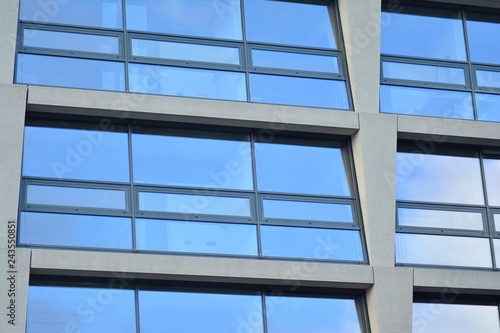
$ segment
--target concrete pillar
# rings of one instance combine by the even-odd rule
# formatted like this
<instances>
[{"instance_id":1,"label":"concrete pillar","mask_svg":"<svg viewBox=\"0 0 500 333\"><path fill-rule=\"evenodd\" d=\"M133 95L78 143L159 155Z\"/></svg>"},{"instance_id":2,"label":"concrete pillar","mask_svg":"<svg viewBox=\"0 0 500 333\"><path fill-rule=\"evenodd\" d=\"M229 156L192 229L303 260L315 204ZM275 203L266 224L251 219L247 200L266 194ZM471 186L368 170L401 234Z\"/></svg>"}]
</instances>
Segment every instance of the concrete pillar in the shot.
<instances>
[{"instance_id":1,"label":"concrete pillar","mask_svg":"<svg viewBox=\"0 0 500 333\"><path fill-rule=\"evenodd\" d=\"M1 4L0 17L0 65L0 84L12 84L14 77L14 67L16 52L18 18L19 4L19 0L3 0Z\"/></svg>"}]
</instances>

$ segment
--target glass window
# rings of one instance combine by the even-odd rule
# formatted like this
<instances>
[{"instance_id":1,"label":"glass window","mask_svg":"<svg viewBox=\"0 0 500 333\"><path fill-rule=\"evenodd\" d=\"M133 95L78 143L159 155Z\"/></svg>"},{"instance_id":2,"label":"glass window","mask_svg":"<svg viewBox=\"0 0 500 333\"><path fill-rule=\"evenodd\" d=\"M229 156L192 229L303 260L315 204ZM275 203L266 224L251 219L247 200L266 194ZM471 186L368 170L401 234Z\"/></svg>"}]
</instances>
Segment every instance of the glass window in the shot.
<instances>
[{"instance_id":1,"label":"glass window","mask_svg":"<svg viewBox=\"0 0 500 333\"><path fill-rule=\"evenodd\" d=\"M348 204L331 203L321 202L312 202L284 200L264 199L263 202L263 214L265 219L268 218L299 220L319 221L338 222L351 223L354 221L353 217L352 206Z\"/></svg>"},{"instance_id":2,"label":"glass window","mask_svg":"<svg viewBox=\"0 0 500 333\"><path fill-rule=\"evenodd\" d=\"M474 62L495 64L500 65L500 46L497 42L500 35L500 22L491 22L472 20L467 20L467 31L471 60Z\"/></svg>"},{"instance_id":3,"label":"glass window","mask_svg":"<svg viewBox=\"0 0 500 333\"><path fill-rule=\"evenodd\" d=\"M500 120L500 95L483 94L475 93L476 100L477 110L479 120L499 122Z\"/></svg>"},{"instance_id":4,"label":"glass window","mask_svg":"<svg viewBox=\"0 0 500 333\"><path fill-rule=\"evenodd\" d=\"M252 62L253 66L285 69L303 71L311 71L338 74L339 72L339 67L338 58L334 56L318 55L299 53L253 49L251 54L252 56Z\"/></svg>"},{"instance_id":5,"label":"glass window","mask_svg":"<svg viewBox=\"0 0 500 333\"><path fill-rule=\"evenodd\" d=\"M500 90L500 71L496 71L480 70L478 69L474 72L476 72L477 83L479 87L499 88Z\"/></svg>"},{"instance_id":6,"label":"glass window","mask_svg":"<svg viewBox=\"0 0 500 333\"><path fill-rule=\"evenodd\" d=\"M476 230L483 230L483 215L479 212L452 211L448 210L426 209L404 208L398 208L398 224L401 226L409 226L435 228Z\"/></svg>"},{"instance_id":7,"label":"glass window","mask_svg":"<svg viewBox=\"0 0 500 333\"><path fill-rule=\"evenodd\" d=\"M489 205L500 206L500 159L485 158L483 161L485 174L485 178Z\"/></svg>"},{"instance_id":8,"label":"glass window","mask_svg":"<svg viewBox=\"0 0 500 333\"><path fill-rule=\"evenodd\" d=\"M383 61L383 77L391 79L409 80L425 82L431 82L447 84L466 85L466 80L464 68L449 67L441 66L426 65L406 63L397 62Z\"/></svg>"},{"instance_id":9,"label":"glass window","mask_svg":"<svg viewBox=\"0 0 500 333\"><path fill-rule=\"evenodd\" d=\"M500 232L500 214L494 214L495 231Z\"/></svg>"}]
</instances>

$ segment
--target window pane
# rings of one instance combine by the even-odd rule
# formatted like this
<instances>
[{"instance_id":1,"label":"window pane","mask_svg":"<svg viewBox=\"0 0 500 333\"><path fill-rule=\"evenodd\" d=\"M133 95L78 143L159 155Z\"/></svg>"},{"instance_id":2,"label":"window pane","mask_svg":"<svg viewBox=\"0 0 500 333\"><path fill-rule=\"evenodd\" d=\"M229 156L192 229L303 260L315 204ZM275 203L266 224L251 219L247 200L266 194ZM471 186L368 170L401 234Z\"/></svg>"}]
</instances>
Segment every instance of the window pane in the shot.
<instances>
[{"instance_id":1,"label":"window pane","mask_svg":"<svg viewBox=\"0 0 500 333\"><path fill-rule=\"evenodd\" d=\"M211 38L220 38L242 40L242 34L240 0L233 0L219 3L203 0L183 0L175 1L153 0L125 0L127 15L127 29L132 30L163 33L175 35L195 36Z\"/></svg>"},{"instance_id":2,"label":"window pane","mask_svg":"<svg viewBox=\"0 0 500 333\"><path fill-rule=\"evenodd\" d=\"M186 61L195 61L238 65L240 62L239 48L235 47L227 47L186 43L163 41L138 39L133 38L132 41L132 56L138 56L177 60Z\"/></svg>"},{"instance_id":3,"label":"window pane","mask_svg":"<svg viewBox=\"0 0 500 333\"><path fill-rule=\"evenodd\" d=\"M271 226L263 225L261 231L262 252L264 256L277 257L304 258L318 260L324 259L329 260L337 260L364 261L359 231L312 228L286 227Z\"/></svg>"},{"instance_id":4,"label":"window pane","mask_svg":"<svg viewBox=\"0 0 500 333\"><path fill-rule=\"evenodd\" d=\"M126 133L113 132L94 130L83 130L56 128L34 127L26 126L25 130L23 164L23 176L86 180L128 182L129 178L128 157L128 141Z\"/></svg>"},{"instance_id":5,"label":"window pane","mask_svg":"<svg viewBox=\"0 0 500 333\"><path fill-rule=\"evenodd\" d=\"M92 34L73 33L54 31L28 29L24 29L23 44L26 47L32 47L49 48L61 50L69 50L85 52L91 52L107 54L119 54L119 38L115 36L91 35Z\"/></svg>"},{"instance_id":6,"label":"window pane","mask_svg":"<svg viewBox=\"0 0 500 333\"><path fill-rule=\"evenodd\" d=\"M413 303L413 332L432 333L441 333L445 332L464 333L474 332L489 333L500 333L500 324L498 312L498 307L494 305L451 304L433 303ZM432 320L429 320L429 313L435 313L435 309L439 309L438 315L432 315Z\"/></svg>"},{"instance_id":7,"label":"window pane","mask_svg":"<svg viewBox=\"0 0 500 333\"><path fill-rule=\"evenodd\" d=\"M54 205L60 206L81 207L120 209L126 209L126 192L123 190L101 189L89 188L64 187L37 185L27 185L27 204Z\"/></svg>"},{"instance_id":8,"label":"window pane","mask_svg":"<svg viewBox=\"0 0 500 333\"><path fill-rule=\"evenodd\" d=\"M466 85L465 72L463 68L459 68L439 66L424 65L383 61L383 77L386 79L392 79L411 80L425 82L431 82L449 84Z\"/></svg>"},{"instance_id":9,"label":"window pane","mask_svg":"<svg viewBox=\"0 0 500 333\"><path fill-rule=\"evenodd\" d=\"M329 203L292 201L263 199L264 218L272 218L298 220L324 221L333 222L340 222L353 223L353 219L352 206L347 204Z\"/></svg>"},{"instance_id":10,"label":"window pane","mask_svg":"<svg viewBox=\"0 0 500 333\"><path fill-rule=\"evenodd\" d=\"M240 255L257 255L257 237L255 225L201 222L181 221L153 220L149 219L136 219L136 232L137 246L139 250L164 251L198 253Z\"/></svg>"},{"instance_id":11,"label":"window pane","mask_svg":"<svg viewBox=\"0 0 500 333\"><path fill-rule=\"evenodd\" d=\"M102 28L122 28L122 13L121 0L92 0L50 1L28 0L21 0L20 7L20 20L44 23L51 23L64 24Z\"/></svg>"},{"instance_id":12,"label":"window pane","mask_svg":"<svg viewBox=\"0 0 500 333\"><path fill-rule=\"evenodd\" d=\"M234 72L188 68L182 68L162 66L134 64L129 64L129 68L130 92L145 93L186 97L194 97L242 101L246 101L246 91L245 74L241 72Z\"/></svg>"},{"instance_id":13,"label":"window pane","mask_svg":"<svg viewBox=\"0 0 500 333\"><path fill-rule=\"evenodd\" d=\"M85 288L41 286L30 286L28 293L27 327L26 333L78 332L83 333L136 333L135 310L135 301L134 290L102 288Z\"/></svg>"},{"instance_id":14,"label":"window pane","mask_svg":"<svg viewBox=\"0 0 500 333\"><path fill-rule=\"evenodd\" d=\"M340 332L361 333L360 322L357 312L355 301L351 299L313 298L307 297L278 297L266 296L267 327L269 332Z\"/></svg>"},{"instance_id":15,"label":"window pane","mask_svg":"<svg viewBox=\"0 0 500 333\"><path fill-rule=\"evenodd\" d=\"M482 214L478 212L453 211L426 209L398 208L398 222L400 226L410 226L419 227L438 228L476 230L483 230L483 221Z\"/></svg>"},{"instance_id":16,"label":"window pane","mask_svg":"<svg viewBox=\"0 0 500 333\"><path fill-rule=\"evenodd\" d=\"M85 59L27 54L18 54L17 63L16 83L27 84L55 86L73 88L104 90L115 91L125 91L125 83L124 64L120 62L105 61Z\"/></svg>"},{"instance_id":17,"label":"window pane","mask_svg":"<svg viewBox=\"0 0 500 333\"><path fill-rule=\"evenodd\" d=\"M483 94L475 93L478 116L478 120L487 121L500 122L500 95Z\"/></svg>"},{"instance_id":18,"label":"window pane","mask_svg":"<svg viewBox=\"0 0 500 333\"><path fill-rule=\"evenodd\" d=\"M493 239L494 248L495 254L495 259L497 267L497 268L500 267L500 239ZM498 227L497 226L497 230L500 230Z\"/></svg>"},{"instance_id":19,"label":"window pane","mask_svg":"<svg viewBox=\"0 0 500 333\"><path fill-rule=\"evenodd\" d=\"M258 185L259 191L267 191L308 194L327 195L350 196L350 191L343 159L341 149L337 148L264 143L258 142L255 145L256 164Z\"/></svg>"},{"instance_id":20,"label":"window pane","mask_svg":"<svg viewBox=\"0 0 500 333\"><path fill-rule=\"evenodd\" d=\"M192 195L163 193L139 192L139 210L144 211L169 212L172 213L199 214L223 215L234 216L250 217L250 200L247 198L223 197L204 195Z\"/></svg>"},{"instance_id":21,"label":"window pane","mask_svg":"<svg viewBox=\"0 0 500 333\"><path fill-rule=\"evenodd\" d=\"M500 232L500 214L494 214L495 230L495 231Z\"/></svg>"},{"instance_id":22,"label":"window pane","mask_svg":"<svg viewBox=\"0 0 500 333\"><path fill-rule=\"evenodd\" d=\"M321 72L339 74L339 69L338 58L334 56L318 55L307 54L287 52L273 51L252 49L252 62L253 66L260 67L276 68L293 70Z\"/></svg>"},{"instance_id":23,"label":"window pane","mask_svg":"<svg viewBox=\"0 0 500 333\"><path fill-rule=\"evenodd\" d=\"M22 212L21 215L19 233L19 243L27 245L38 245L100 248L107 249L132 249L132 239L131 222L130 218L108 217L80 215Z\"/></svg>"},{"instance_id":24,"label":"window pane","mask_svg":"<svg viewBox=\"0 0 500 333\"><path fill-rule=\"evenodd\" d=\"M278 44L336 49L336 44L333 32L333 24L330 18L328 6L282 1L252 0L246 0L245 7L247 37L248 41Z\"/></svg>"},{"instance_id":25,"label":"window pane","mask_svg":"<svg viewBox=\"0 0 500 333\"><path fill-rule=\"evenodd\" d=\"M186 137L138 134L132 134L134 178L135 183L181 186L191 186L246 190L253 190L253 184L250 143L246 141L239 141Z\"/></svg>"},{"instance_id":26,"label":"window pane","mask_svg":"<svg viewBox=\"0 0 500 333\"><path fill-rule=\"evenodd\" d=\"M466 204L484 204L483 191L479 159L475 157L452 156L446 155L434 155L411 153L400 153L397 154L397 200L404 200Z\"/></svg>"},{"instance_id":27,"label":"window pane","mask_svg":"<svg viewBox=\"0 0 500 333\"><path fill-rule=\"evenodd\" d=\"M407 14L391 12L385 12L384 15L388 24L382 24L381 41L381 53L398 55L431 58L447 60L466 60L464 34L460 12L449 12L447 16L428 16Z\"/></svg>"},{"instance_id":28,"label":"window pane","mask_svg":"<svg viewBox=\"0 0 500 333\"><path fill-rule=\"evenodd\" d=\"M349 109L349 103L347 95L346 85L344 81L310 78L284 76L255 74L250 74L251 98L251 102L290 105L316 107L338 109L345 110Z\"/></svg>"},{"instance_id":29,"label":"window pane","mask_svg":"<svg viewBox=\"0 0 500 333\"><path fill-rule=\"evenodd\" d=\"M445 90L407 87L398 86L380 85L381 101L381 111L387 113L404 114L411 115L441 117L449 118L474 119L474 115L472 106L471 93L467 92Z\"/></svg>"},{"instance_id":30,"label":"window pane","mask_svg":"<svg viewBox=\"0 0 500 333\"><path fill-rule=\"evenodd\" d=\"M262 303L260 295L246 295L181 292L149 291L139 290L139 306L140 328L141 332L155 333L168 332L196 332L211 333L230 332L263 333ZM248 317L252 320L249 324Z\"/></svg>"},{"instance_id":31,"label":"window pane","mask_svg":"<svg viewBox=\"0 0 500 333\"><path fill-rule=\"evenodd\" d=\"M500 206L500 159L492 159L484 158L483 162L485 174L485 178L489 205Z\"/></svg>"},{"instance_id":32,"label":"window pane","mask_svg":"<svg viewBox=\"0 0 500 333\"><path fill-rule=\"evenodd\" d=\"M474 62L500 64L500 45L496 42L500 33L500 24L498 23L479 21L475 21L467 20L467 30L471 60Z\"/></svg>"},{"instance_id":33,"label":"window pane","mask_svg":"<svg viewBox=\"0 0 500 333\"><path fill-rule=\"evenodd\" d=\"M403 264L414 264L433 265L456 266L486 268L492 268L492 262L489 238L458 237L452 236L422 235L418 234L396 234L396 262Z\"/></svg>"},{"instance_id":34,"label":"window pane","mask_svg":"<svg viewBox=\"0 0 500 333\"><path fill-rule=\"evenodd\" d=\"M479 87L481 87L500 88L500 71L499 71L498 71L476 70L476 73L477 83Z\"/></svg>"}]
</instances>

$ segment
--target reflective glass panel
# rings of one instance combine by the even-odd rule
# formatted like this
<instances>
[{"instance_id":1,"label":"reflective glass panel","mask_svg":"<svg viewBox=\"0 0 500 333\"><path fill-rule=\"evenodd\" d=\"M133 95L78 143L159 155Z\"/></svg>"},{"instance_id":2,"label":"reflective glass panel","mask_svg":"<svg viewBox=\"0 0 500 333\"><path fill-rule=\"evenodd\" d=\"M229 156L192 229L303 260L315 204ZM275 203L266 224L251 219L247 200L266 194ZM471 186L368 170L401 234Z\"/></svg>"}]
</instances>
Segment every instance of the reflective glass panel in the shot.
<instances>
[{"instance_id":1,"label":"reflective glass panel","mask_svg":"<svg viewBox=\"0 0 500 333\"><path fill-rule=\"evenodd\" d=\"M357 312L354 299L343 299L300 297L288 297L280 296L278 297L266 296L267 327L269 332L312 332L316 333L325 332L338 332L361 333L360 322Z\"/></svg>"},{"instance_id":2,"label":"reflective glass panel","mask_svg":"<svg viewBox=\"0 0 500 333\"><path fill-rule=\"evenodd\" d=\"M464 204L484 204L483 191L479 159L476 157L470 157L443 155L433 155L413 153L403 153L399 152L397 156L397 200L406 200L430 202L440 202Z\"/></svg>"},{"instance_id":3,"label":"reflective glass panel","mask_svg":"<svg viewBox=\"0 0 500 333\"><path fill-rule=\"evenodd\" d=\"M500 206L500 159L483 158L483 162L485 175L486 186L488 198L488 204L495 206Z\"/></svg>"},{"instance_id":4,"label":"reflective glass panel","mask_svg":"<svg viewBox=\"0 0 500 333\"><path fill-rule=\"evenodd\" d=\"M298 77L258 74L250 74L251 102L291 105L327 108L346 110L349 109L349 103L345 81Z\"/></svg>"},{"instance_id":5,"label":"reflective glass panel","mask_svg":"<svg viewBox=\"0 0 500 333\"><path fill-rule=\"evenodd\" d=\"M329 203L292 201L264 199L263 202L264 218L290 219L295 220L308 220L317 221L340 222L352 223L353 219L352 206L347 204Z\"/></svg>"},{"instance_id":6,"label":"reflective glass panel","mask_svg":"<svg viewBox=\"0 0 500 333\"><path fill-rule=\"evenodd\" d=\"M331 20L328 6L284 1L250 0L245 0L245 6L246 26L247 38L249 41L266 43L336 49L336 44L333 32L333 24Z\"/></svg>"},{"instance_id":7,"label":"reflective glass panel","mask_svg":"<svg viewBox=\"0 0 500 333\"><path fill-rule=\"evenodd\" d=\"M240 295L227 293L223 294L184 292L152 291L139 290L139 312L141 332L155 333L170 332L196 332L211 333L230 332L263 333L262 303L260 295Z\"/></svg>"},{"instance_id":8,"label":"reflective glass panel","mask_svg":"<svg viewBox=\"0 0 500 333\"><path fill-rule=\"evenodd\" d=\"M445 332L462 333L478 332L485 333L500 333L500 323L498 311L498 307L494 305L453 304L445 304L433 302L434 303L413 303L413 332L430 333L441 333Z\"/></svg>"},{"instance_id":9,"label":"reflective glass panel","mask_svg":"<svg viewBox=\"0 0 500 333\"><path fill-rule=\"evenodd\" d=\"M402 264L412 264L433 265L454 266L488 268L492 268L492 259L491 255L490 242L488 238L481 238L412 234L396 234L396 262Z\"/></svg>"},{"instance_id":10,"label":"reflective glass panel","mask_svg":"<svg viewBox=\"0 0 500 333\"><path fill-rule=\"evenodd\" d=\"M439 16L429 16L408 14L392 12L387 12L383 13L383 18L386 23L382 24L381 39L381 53L408 56L440 59L447 60L466 60L465 45L463 27L460 12L458 11L454 12L450 11L447 15Z\"/></svg>"},{"instance_id":11,"label":"reflective glass panel","mask_svg":"<svg viewBox=\"0 0 500 333\"><path fill-rule=\"evenodd\" d=\"M266 143L256 142L255 149L258 189L264 191L310 194L327 195L351 196L341 149L337 148Z\"/></svg>"},{"instance_id":12,"label":"reflective glass panel","mask_svg":"<svg viewBox=\"0 0 500 333\"><path fill-rule=\"evenodd\" d=\"M500 44L497 42L500 35L500 23L487 22L483 21L477 21L467 20L467 32L469 43L469 47L471 59L474 62L497 64L500 64Z\"/></svg>"},{"instance_id":13,"label":"reflective glass panel","mask_svg":"<svg viewBox=\"0 0 500 333\"><path fill-rule=\"evenodd\" d=\"M28 292L27 323L26 333L53 333L57 332L100 333L136 333L134 290L118 289L120 283L116 282L116 289L110 289L111 285L106 288L55 287L51 286L30 286Z\"/></svg>"},{"instance_id":14,"label":"reflective glass panel","mask_svg":"<svg viewBox=\"0 0 500 333\"><path fill-rule=\"evenodd\" d=\"M27 185L27 204L51 205L77 207L107 208L112 209L126 209L126 192L123 190L101 189L88 188L66 187L49 186L41 185Z\"/></svg>"},{"instance_id":15,"label":"reflective glass panel","mask_svg":"<svg viewBox=\"0 0 500 333\"><path fill-rule=\"evenodd\" d=\"M116 91L125 91L125 84L124 63L118 62L96 60L28 54L18 54L17 62L16 83L76 88Z\"/></svg>"},{"instance_id":16,"label":"reflective glass panel","mask_svg":"<svg viewBox=\"0 0 500 333\"><path fill-rule=\"evenodd\" d=\"M479 87L481 87L500 88L500 71L495 71L479 70L479 69L475 71L476 73L477 83Z\"/></svg>"},{"instance_id":17,"label":"reflective glass panel","mask_svg":"<svg viewBox=\"0 0 500 333\"><path fill-rule=\"evenodd\" d=\"M261 231L262 252L264 256L275 257L304 258L318 260L338 260L363 261L364 259L359 231L312 228L288 227L262 225Z\"/></svg>"},{"instance_id":18,"label":"reflective glass panel","mask_svg":"<svg viewBox=\"0 0 500 333\"><path fill-rule=\"evenodd\" d=\"M386 79L392 79L411 80L425 82L431 82L449 84L466 85L465 72L463 68L447 67L405 63L383 61L383 77Z\"/></svg>"},{"instance_id":19,"label":"reflective glass panel","mask_svg":"<svg viewBox=\"0 0 500 333\"><path fill-rule=\"evenodd\" d=\"M253 49L252 52L252 65L258 67L262 67L286 69L304 71L310 71L330 73L339 74L339 69L338 58L334 56L318 55L288 52L272 51Z\"/></svg>"},{"instance_id":20,"label":"reflective glass panel","mask_svg":"<svg viewBox=\"0 0 500 333\"><path fill-rule=\"evenodd\" d=\"M242 72L233 72L214 70L198 69L136 64L129 64L129 83L131 92L144 93L185 97L193 97L219 99L241 101L246 101L246 91L245 74Z\"/></svg>"},{"instance_id":21,"label":"reflective glass panel","mask_svg":"<svg viewBox=\"0 0 500 333\"><path fill-rule=\"evenodd\" d=\"M474 115L472 106L471 93L467 92L446 90L408 87L396 86L380 85L380 94L381 112L390 113L412 115L467 119L474 119Z\"/></svg>"},{"instance_id":22,"label":"reflective glass panel","mask_svg":"<svg viewBox=\"0 0 500 333\"><path fill-rule=\"evenodd\" d=\"M213 38L218 38L242 40L242 31L240 1L236 0L215 2L203 0L181 0L175 1L153 0L125 0L126 6L127 29L141 31L163 33L175 35L194 36Z\"/></svg>"},{"instance_id":23,"label":"reflective glass panel","mask_svg":"<svg viewBox=\"0 0 500 333\"><path fill-rule=\"evenodd\" d=\"M119 38L115 36L91 35L92 34L73 33L54 31L28 29L24 29L23 41L23 45L29 47L51 48L61 50L68 50L86 52L91 52L109 54L119 54Z\"/></svg>"},{"instance_id":24,"label":"reflective glass panel","mask_svg":"<svg viewBox=\"0 0 500 333\"><path fill-rule=\"evenodd\" d=\"M483 230L483 218L481 212L452 211L428 209L398 208L398 222L400 226L409 226L435 228L458 229L473 230Z\"/></svg>"},{"instance_id":25,"label":"reflective glass panel","mask_svg":"<svg viewBox=\"0 0 500 333\"><path fill-rule=\"evenodd\" d=\"M476 93L475 95L476 99L476 103L478 115L478 119L483 121L487 121L500 122L500 95L484 94Z\"/></svg>"},{"instance_id":26,"label":"reflective glass panel","mask_svg":"<svg viewBox=\"0 0 500 333\"><path fill-rule=\"evenodd\" d=\"M159 135L132 134L134 173L134 179L135 183L166 185L191 186L248 190L253 189L253 183L250 142L246 141L223 140L202 138ZM242 134L242 139L246 138Z\"/></svg>"},{"instance_id":27,"label":"reflective glass panel","mask_svg":"<svg viewBox=\"0 0 500 333\"><path fill-rule=\"evenodd\" d=\"M111 249L132 249L132 240L131 219L127 218L79 215L21 212L19 231L19 243L27 245L37 245L79 247Z\"/></svg>"},{"instance_id":28,"label":"reflective glass panel","mask_svg":"<svg viewBox=\"0 0 500 333\"><path fill-rule=\"evenodd\" d=\"M257 234L255 225L182 221L143 219L136 219L136 238L138 250L163 251L195 253L221 254L236 255L257 255Z\"/></svg>"},{"instance_id":29,"label":"reflective glass panel","mask_svg":"<svg viewBox=\"0 0 500 333\"><path fill-rule=\"evenodd\" d=\"M228 47L208 45L194 44L166 41L138 39L134 38L132 40L132 55L137 56L186 61L194 61L227 64L234 64L236 65L240 63L239 49L236 47Z\"/></svg>"},{"instance_id":30,"label":"reflective glass panel","mask_svg":"<svg viewBox=\"0 0 500 333\"><path fill-rule=\"evenodd\" d=\"M66 179L129 182L128 151L128 139L126 133L112 132L101 130L84 130L25 126L23 165L23 175L27 176Z\"/></svg>"},{"instance_id":31,"label":"reflective glass panel","mask_svg":"<svg viewBox=\"0 0 500 333\"><path fill-rule=\"evenodd\" d=\"M500 265L500 239L493 239L493 243L495 255L495 259L497 267L497 269ZM498 228L498 224L497 226L497 230L499 230Z\"/></svg>"},{"instance_id":32,"label":"reflective glass panel","mask_svg":"<svg viewBox=\"0 0 500 333\"><path fill-rule=\"evenodd\" d=\"M49 23L64 24L80 26L87 26L101 28L122 28L122 13L121 0L63 0L51 1L29 0L21 0L20 5L20 20L44 23Z\"/></svg>"},{"instance_id":33,"label":"reflective glass panel","mask_svg":"<svg viewBox=\"0 0 500 333\"><path fill-rule=\"evenodd\" d=\"M221 215L250 217L250 200L247 198L223 197L219 196L163 193L139 192L139 209L143 211L169 212L173 213L202 214Z\"/></svg>"}]
</instances>

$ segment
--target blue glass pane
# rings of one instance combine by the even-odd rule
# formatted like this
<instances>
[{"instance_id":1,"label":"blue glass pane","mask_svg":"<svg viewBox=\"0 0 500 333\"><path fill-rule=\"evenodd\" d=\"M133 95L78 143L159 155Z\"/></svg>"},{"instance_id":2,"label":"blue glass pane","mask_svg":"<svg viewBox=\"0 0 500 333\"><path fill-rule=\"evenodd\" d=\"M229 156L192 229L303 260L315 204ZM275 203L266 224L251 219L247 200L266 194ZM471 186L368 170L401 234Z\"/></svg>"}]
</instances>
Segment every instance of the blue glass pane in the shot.
<instances>
[{"instance_id":1,"label":"blue glass pane","mask_svg":"<svg viewBox=\"0 0 500 333\"><path fill-rule=\"evenodd\" d=\"M116 62L96 60L27 54L18 54L17 62L16 83L53 86L73 88L119 91L125 91L125 83L124 64L121 62Z\"/></svg>"},{"instance_id":2,"label":"blue glass pane","mask_svg":"<svg viewBox=\"0 0 500 333\"><path fill-rule=\"evenodd\" d=\"M20 5L20 20L44 23L52 23L94 27L101 28L122 28L122 13L121 0L57 0L51 1L29 0L21 0Z\"/></svg>"},{"instance_id":3,"label":"blue glass pane","mask_svg":"<svg viewBox=\"0 0 500 333\"><path fill-rule=\"evenodd\" d=\"M257 142L255 146L258 187L260 191L284 192L308 194L327 195L350 196L350 189L348 184L346 172L341 150L336 148L309 146L302 146L282 144L263 143Z\"/></svg>"},{"instance_id":4,"label":"blue glass pane","mask_svg":"<svg viewBox=\"0 0 500 333\"><path fill-rule=\"evenodd\" d=\"M161 66L134 64L129 64L129 82L131 92L188 97L194 97L242 101L246 101L246 89L245 74L241 72L231 72L225 71Z\"/></svg>"},{"instance_id":5,"label":"blue glass pane","mask_svg":"<svg viewBox=\"0 0 500 333\"><path fill-rule=\"evenodd\" d=\"M127 29L132 30L163 33L176 35L195 36L211 38L220 38L242 40L241 10L239 0L223 1L189 0L168 1L162 0L126 0L127 22Z\"/></svg>"},{"instance_id":6,"label":"blue glass pane","mask_svg":"<svg viewBox=\"0 0 500 333\"><path fill-rule=\"evenodd\" d=\"M57 332L86 333L136 333L134 290L121 289L119 283L113 288L111 282L107 288L85 288L41 286L30 286L28 293L27 324L26 333L53 333Z\"/></svg>"},{"instance_id":7,"label":"blue glass pane","mask_svg":"<svg viewBox=\"0 0 500 333\"><path fill-rule=\"evenodd\" d=\"M397 154L397 172L396 185L397 191L396 195L398 200L406 200L430 202L452 203L463 204L474 204L479 205L484 204L484 200L480 166L478 157L471 157L440 155L432 155L413 153L400 153Z\"/></svg>"},{"instance_id":8,"label":"blue glass pane","mask_svg":"<svg viewBox=\"0 0 500 333\"><path fill-rule=\"evenodd\" d=\"M266 296L267 327L269 332L311 332L316 333L325 332L338 332L361 333L360 321L357 313L355 301L351 299L316 298L306 297L286 297L282 296L278 297Z\"/></svg>"},{"instance_id":9,"label":"blue glass pane","mask_svg":"<svg viewBox=\"0 0 500 333\"><path fill-rule=\"evenodd\" d=\"M500 88L500 72L498 71L476 70L476 73L477 83L479 87L481 87Z\"/></svg>"},{"instance_id":10,"label":"blue glass pane","mask_svg":"<svg viewBox=\"0 0 500 333\"><path fill-rule=\"evenodd\" d=\"M262 50L252 49L252 65L258 67L262 67L286 69L304 71L311 71L338 74L339 70L338 58L334 56L318 55L286 52Z\"/></svg>"},{"instance_id":11,"label":"blue glass pane","mask_svg":"<svg viewBox=\"0 0 500 333\"><path fill-rule=\"evenodd\" d=\"M498 36L500 36L500 23L487 22L481 21L473 21L467 20L467 30L471 60L475 62L496 64L500 64L500 45L498 42Z\"/></svg>"},{"instance_id":12,"label":"blue glass pane","mask_svg":"<svg viewBox=\"0 0 500 333\"><path fill-rule=\"evenodd\" d=\"M84 247L95 248L132 250L132 241L131 218L109 217L80 215L21 212L19 231L19 243L27 245L40 245L68 247Z\"/></svg>"},{"instance_id":13,"label":"blue glass pane","mask_svg":"<svg viewBox=\"0 0 500 333\"><path fill-rule=\"evenodd\" d=\"M463 68L425 65L383 61L383 78L388 79L394 79L409 80L425 82L431 82L449 84L466 85L465 72Z\"/></svg>"},{"instance_id":14,"label":"blue glass pane","mask_svg":"<svg viewBox=\"0 0 500 333\"><path fill-rule=\"evenodd\" d=\"M447 16L428 16L407 14L391 12L385 12L387 24L382 24L381 41L381 53L405 56L421 57L448 60L466 60L464 35L460 11L452 12L451 10Z\"/></svg>"},{"instance_id":15,"label":"blue glass pane","mask_svg":"<svg viewBox=\"0 0 500 333\"><path fill-rule=\"evenodd\" d=\"M128 154L128 139L126 133L113 132L94 130L84 130L55 128L35 127L25 126L23 165L23 176L86 180L129 182Z\"/></svg>"},{"instance_id":16,"label":"blue glass pane","mask_svg":"<svg viewBox=\"0 0 500 333\"><path fill-rule=\"evenodd\" d=\"M333 222L339 222L352 223L353 219L352 206L347 204L329 203L292 201L263 199L263 211L264 218L272 218L298 220L324 221Z\"/></svg>"},{"instance_id":17,"label":"blue glass pane","mask_svg":"<svg viewBox=\"0 0 500 333\"><path fill-rule=\"evenodd\" d=\"M250 74L251 98L251 102L290 105L316 107L328 108L345 110L349 109L349 103L347 95L346 85L344 81L322 79L284 76L256 74Z\"/></svg>"},{"instance_id":18,"label":"blue glass pane","mask_svg":"<svg viewBox=\"0 0 500 333\"><path fill-rule=\"evenodd\" d=\"M488 204L492 206L500 206L500 159L493 159L485 158L483 161L484 170L485 174L485 178L488 200Z\"/></svg>"},{"instance_id":19,"label":"blue glass pane","mask_svg":"<svg viewBox=\"0 0 500 333\"><path fill-rule=\"evenodd\" d=\"M196 253L240 255L257 255L257 234L255 225L200 222L163 220L140 219L136 219L136 234L137 246L139 250L164 251Z\"/></svg>"},{"instance_id":20,"label":"blue glass pane","mask_svg":"<svg viewBox=\"0 0 500 333\"><path fill-rule=\"evenodd\" d=\"M461 237L451 236L411 234L396 234L396 262L402 264L414 264L431 265L454 266L486 268L492 268L492 261L490 243L488 238Z\"/></svg>"},{"instance_id":21,"label":"blue glass pane","mask_svg":"<svg viewBox=\"0 0 500 333\"><path fill-rule=\"evenodd\" d=\"M247 0L245 3L245 8L247 39L253 42L258 42L301 46L327 48L336 49L336 44L333 32L333 24L331 20L328 6L284 1L252 0Z\"/></svg>"},{"instance_id":22,"label":"blue glass pane","mask_svg":"<svg viewBox=\"0 0 500 333\"><path fill-rule=\"evenodd\" d=\"M401 226L408 226L434 228L460 229L471 230L483 230L483 218L481 212L452 211L428 209L398 208L398 224Z\"/></svg>"},{"instance_id":23,"label":"blue glass pane","mask_svg":"<svg viewBox=\"0 0 500 333\"><path fill-rule=\"evenodd\" d=\"M364 258L359 231L312 228L288 227L271 226L263 225L261 229L262 252L264 256L275 257L301 258L319 260L338 260L363 261Z\"/></svg>"},{"instance_id":24,"label":"blue glass pane","mask_svg":"<svg viewBox=\"0 0 500 333\"><path fill-rule=\"evenodd\" d=\"M500 95L484 94L476 93L476 102L478 117L479 120L486 121L500 122Z\"/></svg>"},{"instance_id":25,"label":"blue glass pane","mask_svg":"<svg viewBox=\"0 0 500 333\"><path fill-rule=\"evenodd\" d=\"M261 297L257 295L215 294L210 293L166 292L139 290L139 312L141 332L153 333L176 332L194 332L213 333L230 332L263 333L263 318Z\"/></svg>"},{"instance_id":26,"label":"blue glass pane","mask_svg":"<svg viewBox=\"0 0 500 333\"><path fill-rule=\"evenodd\" d=\"M466 119L474 119L474 115L472 106L471 93L467 92L433 89L396 86L380 85L381 102L381 112L390 113L411 115Z\"/></svg>"}]
</instances>

